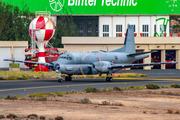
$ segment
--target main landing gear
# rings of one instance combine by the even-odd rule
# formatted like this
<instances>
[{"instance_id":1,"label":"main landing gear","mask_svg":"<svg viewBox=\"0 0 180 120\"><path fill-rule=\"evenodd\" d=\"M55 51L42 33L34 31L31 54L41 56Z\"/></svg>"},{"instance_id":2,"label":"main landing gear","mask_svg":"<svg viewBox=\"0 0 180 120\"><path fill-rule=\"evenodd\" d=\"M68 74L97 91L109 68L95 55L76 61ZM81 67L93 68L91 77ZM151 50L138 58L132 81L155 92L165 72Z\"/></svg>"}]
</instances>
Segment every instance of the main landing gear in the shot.
<instances>
[{"instance_id":1,"label":"main landing gear","mask_svg":"<svg viewBox=\"0 0 180 120\"><path fill-rule=\"evenodd\" d=\"M112 76L111 78L112 74L109 74L109 76L110 77L106 77L106 82L112 82L113 80ZM108 74L106 75L108 76Z\"/></svg>"},{"instance_id":2,"label":"main landing gear","mask_svg":"<svg viewBox=\"0 0 180 120\"><path fill-rule=\"evenodd\" d=\"M72 81L72 79L71 75L69 75L65 77L65 81Z\"/></svg>"},{"instance_id":3,"label":"main landing gear","mask_svg":"<svg viewBox=\"0 0 180 120\"><path fill-rule=\"evenodd\" d=\"M113 80L113 78L111 77L106 77L106 82L112 82Z\"/></svg>"}]
</instances>

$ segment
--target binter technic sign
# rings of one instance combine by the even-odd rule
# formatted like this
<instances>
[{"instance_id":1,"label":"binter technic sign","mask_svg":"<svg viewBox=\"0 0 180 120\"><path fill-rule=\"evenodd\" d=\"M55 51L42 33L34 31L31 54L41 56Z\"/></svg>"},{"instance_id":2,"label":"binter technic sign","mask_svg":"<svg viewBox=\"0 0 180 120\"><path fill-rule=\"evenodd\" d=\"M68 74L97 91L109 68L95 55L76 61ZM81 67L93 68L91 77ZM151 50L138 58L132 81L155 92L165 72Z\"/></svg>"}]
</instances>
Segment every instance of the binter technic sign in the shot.
<instances>
[{"instance_id":1,"label":"binter technic sign","mask_svg":"<svg viewBox=\"0 0 180 120\"><path fill-rule=\"evenodd\" d=\"M2 0L9 4L19 6L20 10L21 8L22 10L24 5L28 5L29 9L33 13L37 11L46 11L46 10L51 12L51 14L60 15L66 14L79 15L180 15L180 0Z\"/></svg>"}]
</instances>

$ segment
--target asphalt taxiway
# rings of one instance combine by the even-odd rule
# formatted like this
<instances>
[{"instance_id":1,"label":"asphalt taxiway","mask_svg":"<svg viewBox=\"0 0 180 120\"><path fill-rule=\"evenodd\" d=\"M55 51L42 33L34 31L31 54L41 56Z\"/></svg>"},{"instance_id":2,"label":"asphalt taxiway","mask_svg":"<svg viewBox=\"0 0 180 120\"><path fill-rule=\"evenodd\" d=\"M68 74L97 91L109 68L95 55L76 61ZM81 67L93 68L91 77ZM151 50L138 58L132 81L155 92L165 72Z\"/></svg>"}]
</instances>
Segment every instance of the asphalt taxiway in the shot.
<instances>
[{"instance_id":1,"label":"asphalt taxiway","mask_svg":"<svg viewBox=\"0 0 180 120\"><path fill-rule=\"evenodd\" d=\"M73 81L65 81L62 83L58 83L57 80L45 80L41 79L37 80L1 80L0 83L0 97L4 97L8 95L21 95L25 96L28 94L46 92L52 92L50 93L57 92L62 92L66 91L70 92L73 90L82 91L88 87L95 87L98 89L117 86L120 87L129 87L130 85L137 86L141 86L150 83L156 84L161 86L164 85L168 85L174 83L180 84L180 70L153 70L149 71L139 70L131 70L129 71L121 71L123 74L123 72L134 73L143 73L148 75L148 77L143 77L139 78L133 77L135 78L114 78L113 82L107 82L106 83L105 78L98 78L94 79L84 78L73 79Z\"/></svg>"}]
</instances>

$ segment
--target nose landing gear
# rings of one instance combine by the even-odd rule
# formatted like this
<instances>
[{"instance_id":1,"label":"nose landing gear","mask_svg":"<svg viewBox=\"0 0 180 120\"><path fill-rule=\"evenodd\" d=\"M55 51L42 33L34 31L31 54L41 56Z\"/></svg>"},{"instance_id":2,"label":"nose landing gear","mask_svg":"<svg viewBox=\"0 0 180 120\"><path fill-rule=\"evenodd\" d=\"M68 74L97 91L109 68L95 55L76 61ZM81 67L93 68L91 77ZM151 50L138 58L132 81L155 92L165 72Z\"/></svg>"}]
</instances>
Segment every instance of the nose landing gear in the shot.
<instances>
[{"instance_id":1,"label":"nose landing gear","mask_svg":"<svg viewBox=\"0 0 180 120\"><path fill-rule=\"evenodd\" d=\"M56 70L56 73L58 73L58 82L62 83L63 81L61 77L61 72L58 70Z\"/></svg>"}]
</instances>

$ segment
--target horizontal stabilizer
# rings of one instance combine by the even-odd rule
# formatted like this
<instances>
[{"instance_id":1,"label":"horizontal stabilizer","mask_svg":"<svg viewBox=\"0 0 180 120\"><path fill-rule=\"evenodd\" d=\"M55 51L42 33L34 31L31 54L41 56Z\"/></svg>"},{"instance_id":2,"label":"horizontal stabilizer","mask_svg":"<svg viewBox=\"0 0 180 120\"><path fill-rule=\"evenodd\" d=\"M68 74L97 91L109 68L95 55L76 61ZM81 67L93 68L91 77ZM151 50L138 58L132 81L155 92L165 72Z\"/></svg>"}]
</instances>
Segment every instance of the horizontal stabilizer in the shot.
<instances>
[{"instance_id":1,"label":"horizontal stabilizer","mask_svg":"<svg viewBox=\"0 0 180 120\"><path fill-rule=\"evenodd\" d=\"M137 53L129 54L126 56L138 56L139 55L151 53L157 52L159 51L151 51L147 52L143 52Z\"/></svg>"}]
</instances>

